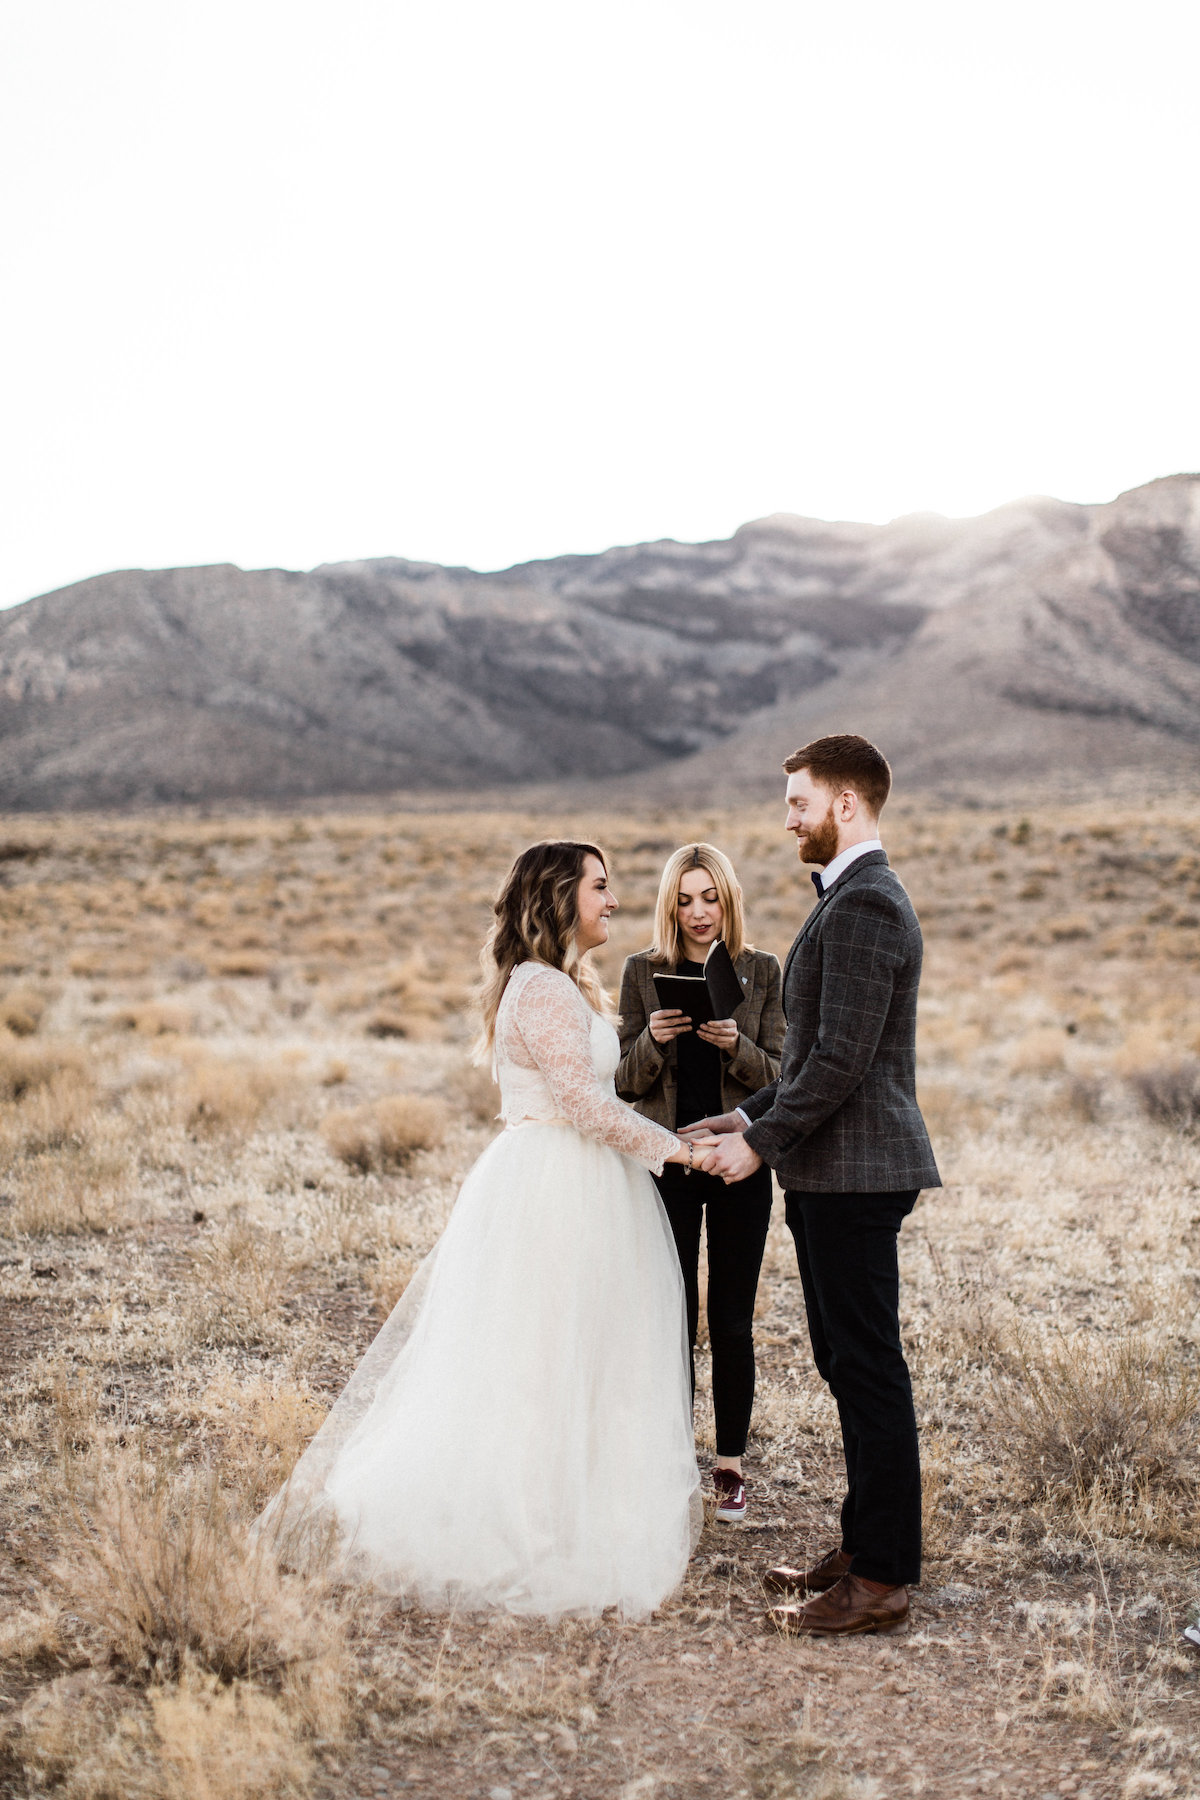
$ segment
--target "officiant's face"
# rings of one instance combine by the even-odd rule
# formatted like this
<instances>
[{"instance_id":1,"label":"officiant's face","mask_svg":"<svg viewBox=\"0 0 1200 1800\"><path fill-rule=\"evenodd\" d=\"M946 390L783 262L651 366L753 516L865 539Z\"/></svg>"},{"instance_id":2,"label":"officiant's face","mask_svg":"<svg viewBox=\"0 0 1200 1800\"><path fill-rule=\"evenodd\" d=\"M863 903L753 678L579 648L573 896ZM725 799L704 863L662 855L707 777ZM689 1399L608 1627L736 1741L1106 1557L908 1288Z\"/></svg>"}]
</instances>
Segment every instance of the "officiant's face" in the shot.
<instances>
[{"instance_id":1,"label":"officiant's face","mask_svg":"<svg viewBox=\"0 0 1200 1800\"><path fill-rule=\"evenodd\" d=\"M786 829L795 835L799 857L802 862L825 866L838 855L839 829L835 813L835 796L830 789L814 781L807 770L801 770L789 775L786 792L788 806Z\"/></svg>"},{"instance_id":2,"label":"officiant's face","mask_svg":"<svg viewBox=\"0 0 1200 1800\"><path fill-rule=\"evenodd\" d=\"M709 948L722 935L724 920L718 892L710 872L704 867L687 870L680 877L676 904L677 918L684 940L684 945L694 960L703 960Z\"/></svg>"},{"instance_id":3,"label":"officiant's face","mask_svg":"<svg viewBox=\"0 0 1200 1800\"><path fill-rule=\"evenodd\" d=\"M576 934L577 946L581 953L607 943L609 932L609 916L617 909L618 901L610 886L604 864L596 857L588 853L585 859L583 876L579 885L577 904L579 921Z\"/></svg>"}]
</instances>

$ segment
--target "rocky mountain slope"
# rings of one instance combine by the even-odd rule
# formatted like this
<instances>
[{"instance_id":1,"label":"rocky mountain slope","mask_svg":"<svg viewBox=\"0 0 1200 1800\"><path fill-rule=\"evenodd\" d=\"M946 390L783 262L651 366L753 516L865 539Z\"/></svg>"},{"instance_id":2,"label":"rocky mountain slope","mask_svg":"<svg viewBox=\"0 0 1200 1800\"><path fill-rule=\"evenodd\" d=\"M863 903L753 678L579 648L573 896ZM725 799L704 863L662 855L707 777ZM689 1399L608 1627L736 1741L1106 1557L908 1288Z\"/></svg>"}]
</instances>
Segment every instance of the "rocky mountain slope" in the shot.
<instances>
[{"instance_id":1,"label":"rocky mountain slope","mask_svg":"<svg viewBox=\"0 0 1200 1800\"><path fill-rule=\"evenodd\" d=\"M1116 764L1200 771L1200 476L1172 476L1090 508L1047 499L1026 500L971 521L918 516L876 527L776 516L742 527L730 540L690 546L669 541L532 563L489 575L390 558L299 573L218 567L102 575L0 614L0 808L23 809L445 789L653 773L673 793L775 779L780 752L818 728L874 731L910 779L929 786L1023 776L1052 762L1079 769Z\"/></svg>"}]
</instances>

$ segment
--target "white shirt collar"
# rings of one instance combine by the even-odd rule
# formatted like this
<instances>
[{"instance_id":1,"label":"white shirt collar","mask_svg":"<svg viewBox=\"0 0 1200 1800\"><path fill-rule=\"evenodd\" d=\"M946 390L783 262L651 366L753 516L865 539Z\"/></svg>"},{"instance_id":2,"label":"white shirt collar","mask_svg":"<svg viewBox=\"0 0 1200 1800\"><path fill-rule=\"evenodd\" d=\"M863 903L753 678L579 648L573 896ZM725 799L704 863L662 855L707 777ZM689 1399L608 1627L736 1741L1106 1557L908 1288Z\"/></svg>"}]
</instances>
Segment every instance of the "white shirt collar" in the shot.
<instances>
[{"instance_id":1,"label":"white shirt collar","mask_svg":"<svg viewBox=\"0 0 1200 1800\"><path fill-rule=\"evenodd\" d=\"M838 877L856 861L867 853L883 850L882 842L876 838L852 846L842 852L831 861L821 873L821 891L826 891Z\"/></svg>"}]
</instances>

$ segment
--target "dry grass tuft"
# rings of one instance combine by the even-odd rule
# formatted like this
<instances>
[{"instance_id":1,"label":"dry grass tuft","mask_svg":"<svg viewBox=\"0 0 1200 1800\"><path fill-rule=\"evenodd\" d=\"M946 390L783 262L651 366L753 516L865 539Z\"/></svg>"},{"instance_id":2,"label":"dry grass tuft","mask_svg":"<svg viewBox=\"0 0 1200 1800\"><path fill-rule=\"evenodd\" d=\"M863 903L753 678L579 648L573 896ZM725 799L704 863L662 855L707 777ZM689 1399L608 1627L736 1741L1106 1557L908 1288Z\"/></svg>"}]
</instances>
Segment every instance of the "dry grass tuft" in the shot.
<instances>
[{"instance_id":1,"label":"dry grass tuft","mask_svg":"<svg viewBox=\"0 0 1200 1800\"><path fill-rule=\"evenodd\" d=\"M190 1671L178 1685L154 1687L137 1699L95 1671L63 1676L37 1690L24 1707L11 1746L15 1759L38 1792L50 1787L65 1800L291 1800L311 1793L315 1772L314 1759L283 1699L243 1680L225 1686Z\"/></svg>"},{"instance_id":2,"label":"dry grass tuft","mask_svg":"<svg viewBox=\"0 0 1200 1800\"><path fill-rule=\"evenodd\" d=\"M194 1016L190 1008L168 1001L141 1004L123 1009L114 1016L113 1023L117 1029L133 1030L143 1036L152 1037L171 1035L181 1036L193 1030Z\"/></svg>"},{"instance_id":3,"label":"dry grass tuft","mask_svg":"<svg viewBox=\"0 0 1200 1800\"><path fill-rule=\"evenodd\" d=\"M47 1006L46 998L35 990L28 988L18 988L10 991L0 1003L0 1026L19 1037L30 1036L36 1033Z\"/></svg>"},{"instance_id":4,"label":"dry grass tuft","mask_svg":"<svg viewBox=\"0 0 1200 1800\"><path fill-rule=\"evenodd\" d=\"M297 1266L297 1254L274 1235L237 1216L192 1252L201 1278L177 1317L176 1342L181 1346L191 1343L249 1346L276 1340L282 1327L280 1304Z\"/></svg>"},{"instance_id":5,"label":"dry grass tuft","mask_svg":"<svg viewBox=\"0 0 1200 1800\"><path fill-rule=\"evenodd\" d=\"M294 1720L283 1700L244 1681L226 1687L191 1680L171 1690L153 1690L149 1696L167 1800L290 1800L309 1791L316 1772L308 1745L297 1737Z\"/></svg>"},{"instance_id":6,"label":"dry grass tuft","mask_svg":"<svg viewBox=\"0 0 1200 1800\"><path fill-rule=\"evenodd\" d=\"M366 1274L366 1282L369 1290L375 1298L382 1316L386 1318L401 1298L413 1276L416 1265L411 1254L393 1248L376 1256Z\"/></svg>"},{"instance_id":7,"label":"dry grass tuft","mask_svg":"<svg viewBox=\"0 0 1200 1800\"><path fill-rule=\"evenodd\" d=\"M65 1674L37 1689L23 1706L16 1729L10 1733L8 1752L35 1793L51 1789L65 1800L163 1800L150 1713L145 1703L133 1705L112 1678L93 1670Z\"/></svg>"},{"instance_id":8,"label":"dry grass tuft","mask_svg":"<svg viewBox=\"0 0 1200 1800\"><path fill-rule=\"evenodd\" d=\"M222 977L266 979L274 973L275 960L267 954L251 949L244 949L219 956L214 963L215 972Z\"/></svg>"},{"instance_id":9,"label":"dry grass tuft","mask_svg":"<svg viewBox=\"0 0 1200 1800\"><path fill-rule=\"evenodd\" d=\"M322 1133L333 1154L349 1166L365 1173L404 1168L417 1152L436 1147L444 1137L448 1122L445 1105L434 1099L404 1094L387 1097L360 1107L329 1112L322 1124Z\"/></svg>"},{"instance_id":10,"label":"dry grass tuft","mask_svg":"<svg viewBox=\"0 0 1200 1800\"><path fill-rule=\"evenodd\" d=\"M85 1061L79 1046L58 1042L41 1042L34 1044L19 1040L14 1034L0 1032L0 1101L20 1101L31 1093L47 1086L57 1078L66 1075L83 1076Z\"/></svg>"},{"instance_id":11,"label":"dry grass tuft","mask_svg":"<svg viewBox=\"0 0 1200 1800\"><path fill-rule=\"evenodd\" d=\"M257 1123L265 1106L278 1089L278 1080L271 1071L250 1063L203 1058L193 1063L184 1082L180 1102L183 1121L188 1131L237 1135L248 1133Z\"/></svg>"},{"instance_id":12,"label":"dry grass tuft","mask_svg":"<svg viewBox=\"0 0 1200 1800\"><path fill-rule=\"evenodd\" d=\"M38 1153L13 1166L11 1178L17 1191L12 1209L0 1217L0 1233L13 1236L44 1235L68 1236L105 1231L133 1221L130 1200L133 1174L129 1152L117 1142L61 1147L56 1154Z\"/></svg>"},{"instance_id":13,"label":"dry grass tuft","mask_svg":"<svg viewBox=\"0 0 1200 1800\"><path fill-rule=\"evenodd\" d=\"M500 1104L499 1089L488 1068L465 1061L461 1066L453 1071L446 1083L447 1096L456 1114L480 1125L494 1125L497 1121Z\"/></svg>"},{"instance_id":14,"label":"dry grass tuft","mask_svg":"<svg viewBox=\"0 0 1200 1800\"><path fill-rule=\"evenodd\" d=\"M1063 1067L1066 1044L1065 1032L1053 1027L1040 1027L1025 1034L1014 1047L1008 1062L1013 1074L1044 1074L1056 1071Z\"/></svg>"},{"instance_id":15,"label":"dry grass tuft","mask_svg":"<svg viewBox=\"0 0 1200 1800\"><path fill-rule=\"evenodd\" d=\"M321 1424L328 1408L307 1389L285 1381L271 1381L258 1376L245 1384L237 1381L226 1371L212 1378L199 1403L200 1415L223 1429L222 1468L236 1483L243 1503L258 1510L282 1484Z\"/></svg>"},{"instance_id":16,"label":"dry grass tuft","mask_svg":"<svg viewBox=\"0 0 1200 1800\"><path fill-rule=\"evenodd\" d=\"M1190 1058L1178 1062L1162 1063L1129 1072L1128 1082L1143 1109L1151 1118L1179 1130L1192 1131L1200 1124L1200 1059Z\"/></svg>"},{"instance_id":17,"label":"dry grass tuft","mask_svg":"<svg viewBox=\"0 0 1200 1800\"><path fill-rule=\"evenodd\" d=\"M1197 1520L1194 1506L1181 1503L1193 1491L1200 1438L1200 1372L1168 1355L1164 1348L1139 1335L1125 1335L1107 1343L1083 1333L1044 1340L1018 1339L1007 1376L999 1390L1001 1413L1023 1453L1020 1468L1036 1491L1077 1507L1082 1500L1112 1501L1144 1533L1155 1523L1160 1542L1194 1542Z\"/></svg>"},{"instance_id":18,"label":"dry grass tuft","mask_svg":"<svg viewBox=\"0 0 1200 1800\"><path fill-rule=\"evenodd\" d=\"M1029 1608L1028 1623L1038 1643L1042 1661L1037 1698L1038 1707L1049 1715L1107 1728L1127 1726L1137 1710L1125 1693L1111 1643L1111 1620L1108 1628L1102 1627L1094 1595L1082 1605L1051 1604Z\"/></svg>"},{"instance_id":19,"label":"dry grass tuft","mask_svg":"<svg viewBox=\"0 0 1200 1800\"><path fill-rule=\"evenodd\" d=\"M327 1689L343 1653L342 1632L311 1573L304 1579L281 1572L268 1538L251 1539L208 1469L161 1477L142 1467L101 1470L90 1496L69 1502L50 1579L64 1606L83 1625L90 1660L140 1682L172 1681L197 1673L224 1681L253 1680L298 1694Z\"/></svg>"}]
</instances>

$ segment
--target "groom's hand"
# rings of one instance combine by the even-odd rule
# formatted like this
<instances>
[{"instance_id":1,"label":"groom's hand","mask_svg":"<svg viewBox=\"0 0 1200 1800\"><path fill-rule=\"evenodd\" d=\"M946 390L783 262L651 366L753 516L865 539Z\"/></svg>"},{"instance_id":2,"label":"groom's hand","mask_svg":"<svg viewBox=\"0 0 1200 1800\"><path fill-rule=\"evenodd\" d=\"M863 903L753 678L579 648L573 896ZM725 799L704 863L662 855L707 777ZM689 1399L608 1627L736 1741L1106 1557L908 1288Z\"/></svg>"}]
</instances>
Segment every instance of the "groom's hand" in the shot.
<instances>
[{"instance_id":1,"label":"groom's hand","mask_svg":"<svg viewBox=\"0 0 1200 1800\"><path fill-rule=\"evenodd\" d=\"M745 1179L762 1166L762 1158L746 1142L742 1130L734 1130L722 1135L706 1159L706 1172L721 1179L728 1185Z\"/></svg>"},{"instance_id":2,"label":"groom's hand","mask_svg":"<svg viewBox=\"0 0 1200 1800\"><path fill-rule=\"evenodd\" d=\"M737 1111L706 1118L678 1129L676 1133L686 1141L697 1136L715 1136L744 1131L746 1124L745 1120Z\"/></svg>"}]
</instances>

